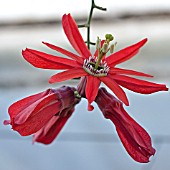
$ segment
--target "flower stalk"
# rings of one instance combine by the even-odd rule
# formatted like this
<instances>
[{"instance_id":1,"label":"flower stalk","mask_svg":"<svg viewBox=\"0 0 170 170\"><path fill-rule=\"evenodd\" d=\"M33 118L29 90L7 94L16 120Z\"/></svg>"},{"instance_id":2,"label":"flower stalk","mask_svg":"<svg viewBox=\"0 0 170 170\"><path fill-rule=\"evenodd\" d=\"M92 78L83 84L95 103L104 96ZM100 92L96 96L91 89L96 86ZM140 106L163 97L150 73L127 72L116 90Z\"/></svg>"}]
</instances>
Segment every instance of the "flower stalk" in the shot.
<instances>
[{"instance_id":1,"label":"flower stalk","mask_svg":"<svg viewBox=\"0 0 170 170\"><path fill-rule=\"evenodd\" d=\"M91 42L90 37L90 30L91 22L93 14L93 12L95 8L102 11L106 11L107 9L96 5L94 0L92 0L90 12L86 23L81 25L78 25L79 28L85 28L83 27L87 28L87 41L86 41L88 49L90 49L90 45L95 45L95 43Z\"/></svg>"}]
</instances>

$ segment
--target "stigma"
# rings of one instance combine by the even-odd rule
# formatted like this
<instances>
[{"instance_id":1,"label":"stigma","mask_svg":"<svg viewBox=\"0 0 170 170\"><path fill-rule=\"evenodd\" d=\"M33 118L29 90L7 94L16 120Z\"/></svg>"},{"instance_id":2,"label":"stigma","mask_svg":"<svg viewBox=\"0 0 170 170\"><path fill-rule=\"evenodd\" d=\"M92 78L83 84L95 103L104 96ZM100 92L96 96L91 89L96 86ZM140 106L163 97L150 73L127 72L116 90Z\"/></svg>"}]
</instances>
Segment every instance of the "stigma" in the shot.
<instances>
[{"instance_id":1,"label":"stigma","mask_svg":"<svg viewBox=\"0 0 170 170\"><path fill-rule=\"evenodd\" d=\"M98 60L98 58L93 56L89 57L89 59L85 59L84 61L83 68L85 71L91 75L98 77L107 76L107 75L109 71L109 67L107 65L106 61L103 61L101 60L99 65L97 69L95 67L96 63Z\"/></svg>"}]
</instances>

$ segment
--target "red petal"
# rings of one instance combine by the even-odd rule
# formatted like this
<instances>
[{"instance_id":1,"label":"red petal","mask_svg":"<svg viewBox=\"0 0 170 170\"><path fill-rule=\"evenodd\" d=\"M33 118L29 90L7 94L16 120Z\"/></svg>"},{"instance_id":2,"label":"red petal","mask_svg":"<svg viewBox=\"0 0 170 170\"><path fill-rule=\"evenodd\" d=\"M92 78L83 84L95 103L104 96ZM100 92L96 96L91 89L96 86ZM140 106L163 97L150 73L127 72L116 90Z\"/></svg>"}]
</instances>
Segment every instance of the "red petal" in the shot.
<instances>
[{"instance_id":1,"label":"red petal","mask_svg":"<svg viewBox=\"0 0 170 170\"><path fill-rule=\"evenodd\" d=\"M63 110L61 111L51 118L49 122L42 128L37 132L35 134L33 137L33 143L35 142L39 142L45 144L50 144L57 136L63 127L74 111L74 107L76 103L77 105L77 98L75 101L73 98L72 105L68 106Z\"/></svg>"},{"instance_id":2,"label":"red petal","mask_svg":"<svg viewBox=\"0 0 170 170\"><path fill-rule=\"evenodd\" d=\"M151 139L149 135L144 128L141 127L135 120L131 118L128 114L123 108L121 105L121 110L118 110L117 115L111 114L113 115L107 115L115 125L116 126L116 130L125 148L129 154L134 160L138 162L145 163L149 162L149 157L155 153L155 149L152 146Z\"/></svg>"},{"instance_id":3,"label":"red petal","mask_svg":"<svg viewBox=\"0 0 170 170\"><path fill-rule=\"evenodd\" d=\"M54 75L49 79L49 83L55 83L64 81L69 79L81 77L86 75L89 73L87 73L81 68L75 68L65 71L62 72Z\"/></svg>"},{"instance_id":4,"label":"red petal","mask_svg":"<svg viewBox=\"0 0 170 170\"><path fill-rule=\"evenodd\" d=\"M20 112L19 114L15 116L15 124L22 124L31 116L35 116L35 114L48 105L52 104L51 103L51 101L55 101L55 102L57 101L56 96L56 94L50 94L46 96L45 96L42 98L36 101L30 105L26 108L21 111Z\"/></svg>"},{"instance_id":5,"label":"red petal","mask_svg":"<svg viewBox=\"0 0 170 170\"><path fill-rule=\"evenodd\" d=\"M36 67L40 68L49 69L69 69L75 67L80 67L80 65L75 61L68 59L55 56L41 52L35 50L27 49L24 51L22 51L22 54L25 59L31 64Z\"/></svg>"},{"instance_id":6,"label":"red petal","mask_svg":"<svg viewBox=\"0 0 170 170\"><path fill-rule=\"evenodd\" d=\"M45 91L31 96L27 97L16 102L11 105L8 110L11 120L12 119L20 112L26 108L30 105L37 101L38 100L44 97L49 93L50 89L49 89Z\"/></svg>"},{"instance_id":7,"label":"red petal","mask_svg":"<svg viewBox=\"0 0 170 170\"><path fill-rule=\"evenodd\" d=\"M167 89L166 85L162 84L158 84L142 80L141 80L134 78L122 75L112 75L111 77L119 84L124 87L135 92L144 94L148 94L160 91L168 91L168 87Z\"/></svg>"},{"instance_id":8,"label":"red petal","mask_svg":"<svg viewBox=\"0 0 170 170\"><path fill-rule=\"evenodd\" d=\"M57 136L67 121L70 116L69 114L68 116L62 117L57 116L53 116L49 122L41 129L37 132L35 134L33 137L33 143L35 142L39 142L45 144L50 144Z\"/></svg>"},{"instance_id":9,"label":"red petal","mask_svg":"<svg viewBox=\"0 0 170 170\"><path fill-rule=\"evenodd\" d=\"M75 54L68 51L59 47L52 44L51 44L44 42L42 43L44 44L50 48L63 54L75 60L81 64L83 63L83 59Z\"/></svg>"},{"instance_id":10,"label":"red petal","mask_svg":"<svg viewBox=\"0 0 170 170\"><path fill-rule=\"evenodd\" d=\"M88 101L88 111L92 111L94 109L94 105L93 107Z\"/></svg>"},{"instance_id":11,"label":"red petal","mask_svg":"<svg viewBox=\"0 0 170 170\"><path fill-rule=\"evenodd\" d=\"M125 48L117 52L112 54L106 58L106 61L109 67L112 67L123 62L128 60L138 53L139 49L147 42L147 39L143 39L143 40L135 44Z\"/></svg>"},{"instance_id":12,"label":"red petal","mask_svg":"<svg viewBox=\"0 0 170 170\"><path fill-rule=\"evenodd\" d=\"M87 76L86 92L86 97L88 101L88 109L89 111L93 110L93 108L90 104L94 101L98 93L98 89L100 85L100 81L101 82L97 77L91 76Z\"/></svg>"},{"instance_id":13,"label":"red petal","mask_svg":"<svg viewBox=\"0 0 170 170\"><path fill-rule=\"evenodd\" d=\"M122 124L120 118L119 123L117 120L117 123L115 122L117 132L125 148L131 157L138 162L145 163L149 162L149 158L150 156L155 154L155 150L152 146L151 141L151 139L149 135L144 128L143 128L127 114L125 110L122 112L123 114L124 123Z\"/></svg>"},{"instance_id":14,"label":"red petal","mask_svg":"<svg viewBox=\"0 0 170 170\"><path fill-rule=\"evenodd\" d=\"M127 130L126 132L122 132L122 130L119 130L122 128L116 128L118 134L120 139L126 150L133 159L138 162L143 163L148 163L149 161L149 157L155 154L155 150L156 149L152 148L152 153L149 155L146 154L148 153L144 153L147 151L139 151L142 149L138 146L136 146L136 144L131 141L133 139L129 139L131 138L126 134L128 134Z\"/></svg>"},{"instance_id":15,"label":"red petal","mask_svg":"<svg viewBox=\"0 0 170 170\"><path fill-rule=\"evenodd\" d=\"M20 133L20 135L25 136L31 135L32 134L36 132L42 128L56 113L60 111L62 104L62 103L57 100L56 99L56 94L51 94L53 95L50 95L40 101L35 102L24 110L19 113L15 118L13 123L12 124L12 128Z\"/></svg>"},{"instance_id":16,"label":"red petal","mask_svg":"<svg viewBox=\"0 0 170 170\"><path fill-rule=\"evenodd\" d=\"M8 125L12 123L11 122L10 120L4 120L3 123L4 125Z\"/></svg>"},{"instance_id":17,"label":"red petal","mask_svg":"<svg viewBox=\"0 0 170 170\"><path fill-rule=\"evenodd\" d=\"M66 35L68 39L73 47L85 60L86 57L86 59L90 57L91 56L92 56L85 43L78 29L77 25L75 21L70 14L66 15L67 14L63 15L62 22L63 28Z\"/></svg>"},{"instance_id":18,"label":"red petal","mask_svg":"<svg viewBox=\"0 0 170 170\"><path fill-rule=\"evenodd\" d=\"M122 89L112 78L108 77L99 77L100 80L113 91L113 92L124 104L128 106L129 104L128 100L125 93Z\"/></svg>"},{"instance_id":19,"label":"red petal","mask_svg":"<svg viewBox=\"0 0 170 170\"><path fill-rule=\"evenodd\" d=\"M132 70L117 68L110 68L109 73L110 74L126 74L138 76L150 77L154 77L151 75L147 74L140 72L139 72Z\"/></svg>"}]
</instances>

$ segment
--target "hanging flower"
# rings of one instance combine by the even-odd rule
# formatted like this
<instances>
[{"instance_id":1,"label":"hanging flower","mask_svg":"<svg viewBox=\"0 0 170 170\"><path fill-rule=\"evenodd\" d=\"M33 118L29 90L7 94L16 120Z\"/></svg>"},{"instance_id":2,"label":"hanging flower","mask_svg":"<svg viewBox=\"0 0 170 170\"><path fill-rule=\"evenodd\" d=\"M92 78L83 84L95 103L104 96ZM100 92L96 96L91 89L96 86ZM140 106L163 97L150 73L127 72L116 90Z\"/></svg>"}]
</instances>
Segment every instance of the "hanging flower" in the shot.
<instances>
[{"instance_id":1,"label":"hanging flower","mask_svg":"<svg viewBox=\"0 0 170 170\"><path fill-rule=\"evenodd\" d=\"M155 150L152 146L151 139L149 135L145 130L145 129L140 126L134 119L130 117L126 111L124 109L122 103L109 93L107 92L105 88L100 88L97 96L95 100L103 114L106 119L110 119L114 124L116 128L116 130L119 136L122 143L129 154L134 160L138 162L145 163L149 162L150 155L151 156L155 154Z\"/></svg>"},{"instance_id":2,"label":"hanging flower","mask_svg":"<svg viewBox=\"0 0 170 170\"><path fill-rule=\"evenodd\" d=\"M49 89L43 92L30 96L18 101L10 106L8 111L10 116L10 120L5 120L3 124L8 125L8 124L12 125L12 129L18 132L23 136L27 136L35 133L41 129L45 126L49 126L49 122L50 122L57 118L61 120L63 125L64 125L65 120L59 118L61 113L63 116L65 111L68 107L70 109L66 112L68 112L68 116L71 108L72 111L74 105L80 101L80 99L75 98L75 88L67 87L68 86L64 86L58 89Z\"/></svg>"},{"instance_id":3,"label":"hanging flower","mask_svg":"<svg viewBox=\"0 0 170 170\"><path fill-rule=\"evenodd\" d=\"M113 39L113 36L109 34L106 35L105 40L102 41L98 38L96 45L97 49L93 57L91 53L84 42L84 41L73 18L72 18L70 14L67 15L65 14L62 19L62 25L65 33L73 48L77 51L79 55L74 54L57 46L44 42L42 43L50 48L69 57L70 58L63 58L55 55L47 54L46 53L31 49L27 49L23 50L22 54L25 59L34 66L40 68L47 69L66 70L54 75L49 79L49 83L55 83L71 79L85 76L87 81L85 89L85 94L89 104L88 106L88 110L92 110L94 108L90 105L95 99L98 93L98 89L101 82L102 82L111 89L118 99L120 99L124 104L129 105L129 103L125 93L121 87L122 86L137 93L148 94L160 91L166 91L169 89L163 84L159 84L153 83L128 76L129 75L136 76L153 77L150 75L132 70L122 69L115 66L130 59L138 53L140 48L146 43L147 39L144 39L137 43L125 48L106 57L106 53L109 51L113 51L114 45L110 45L110 43Z\"/></svg>"}]
</instances>

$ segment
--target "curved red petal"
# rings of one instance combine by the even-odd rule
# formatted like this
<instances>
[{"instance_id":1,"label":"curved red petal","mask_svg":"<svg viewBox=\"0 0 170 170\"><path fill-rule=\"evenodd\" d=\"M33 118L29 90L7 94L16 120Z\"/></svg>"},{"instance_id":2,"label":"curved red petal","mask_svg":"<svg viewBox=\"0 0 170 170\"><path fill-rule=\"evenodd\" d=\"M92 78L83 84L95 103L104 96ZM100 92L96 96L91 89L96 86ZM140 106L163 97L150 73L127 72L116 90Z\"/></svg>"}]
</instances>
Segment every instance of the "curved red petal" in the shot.
<instances>
[{"instance_id":1,"label":"curved red petal","mask_svg":"<svg viewBox=\"0 0 170 170\"><path fill-rule=\"evenodd\" d=\"M49 93L50 89L46 90L46 91L33 95L30 96L20 100L14 103L9 107L8 112L10 116L11 120L12 119L20 112L26 108L30 105L37 101L38 100L44 97Z\"/></svg>"},{"instance_id":2,"label":"curved red petal","mask_svg":"<svg viewBox=\"0 0 170 170\"><path fill-rule=\"evenodd\" d=\"M86 91L85 89L86 93L86 97L88 101L88 109L89 111L93 110L93 106L92 108L91 104L95 99L98 93L98 89L100 85L100 81L101 82L97 77L91 76L90 75L85 78L87 78Z\"/></svg>"},{"instance_id":3,"label":"curved red petal","mask_svg":"<svg viewBox=\"0 0 170 170\"><path fill-rule=\"evenodd\" d=\"M152 77L154 76L147 74L140 72L139 72L132 70L117 68L110 68L109 70L109 74L114 74L112 75L119 74L125 74L137 76Z\"/></svg>"},{"instance_id":4,"label":"curved red petal","mask_svg":"<svg viewBox=\"0 0 170 170\"><path fill-rule=\"evenodd\" d=\"M124 128L119 125L117 125L116 130L120 138L122 143L124 146L126 150L133 159L138 162L143 163L148 163L149 161L150 156L154 155L155 153L155 149L151 147L151 145L147 148L145 148L149 150L147 151L143 150L140 146L137 145L129 135L129 129L124 130ZM148 136L150 136L146 133L148 132L142 132L141 135L143 135L143 136L139 138L143 138L144 135L145 137ZM139 130L137 133L139 133L140 130L144 130L141 126ZM146 143L149 141L145 141L145 144L148 145L150 145Z\"/></svg>"},{"instance_id":5,"label":"curved red petal","mask_svg":"<svg viewBox=\"0 0 170 170\"><path fill-rule=\"evenodd\" d=\"M44 109L44 107L48 106L52 103L57 101L56 93L55 95L54 93L52 94L53 93L49 94L29 105L29 106L24 109L21 110L15 117L15 124L20 125L18 124L23 124L30 116L32 117L40 111L42 110L40 109Z\"/></svg>"},{"instance_id":6,"label":"curved red petal","mask_svg":"<svg viewBox=\"0 0 170 170\"><path fill-rule=\"evenodd\" d=\"M86 45L78 29L77 25L75 21L70 14L66 15L67 14L63 15L62 22L63 28L66 35L68 39L73 47L85 60L86 57L86 59L90 57L91 55L91 54Z\"/></svg>"},{"instance_id":7,"label":"curved red petal","mask_svg":"<svg viewBox=\"0 0 170 170\"><path fill-rule=\"evenodd\" d=\"M26 60L31 64L36 67L46 69L69 69L75 67L80 67L80 64L79 64L75 61L68 59L60 57L55 56L41 52L35 50L29 49L27 48L26 50L22 51L22 54L25 59Z\"/></svg>"},{"instance_id":8,"label":"curved red petal","mask_svg":"<svg viewBox=\"0 0 170 170\"><path fill-rule=\"evenodd\" d=\"M128 60L138 53L139 49L147 42L147 39L143 39L143 40L135 44L125 48L117 52L112 54L106 58L106 61L109 67L112 67L123 62Z\"/></svg>"},{"instance_id":9,"label":"curved red petal","mask_svg":"<svg viewBox=\"0 0 170 170\"><path fill-rule=\"evenodd\" d=\"M109 93L107 91L105 88L100 88L97 96L95 100L103 114L106 119L110 119L114 124L116 127L117 132L125 148L131 157L136 161L145 163L149 161L150 156L154 155L155 151L155 150L152 146L151 138L144 128L143 128L131 117L128 114L124 109L122 103Z\"/></svg>"},{"instance_id":10,"label":"curved red petal","mask_svg":"<svg viewBox=\"0 0 170 170\"><path fill-rule=\"evenodd\" d=\"M127 112L124 110L123 106L121 106L119 121L115 122L117 132L125 148L131 157L138 162L145 163L149 162L149 160L150 156L155 154L155 150L152 146L151 138L144 128L139 125L133 118L129 116Z\"/></svg>"},{"instance_id":11,"label":"curved red petal","mask_svg":"<svg viewBox=\"0 0 170 170\"><path fill-rule=\"evenodd\" d=\"M34 134L33 139L33 143L36 142L42 143L45 144L49 144L53 142L53 141L58 135L64 126L66 122L67 122L71 115L74 110L68 112L66 116L53 116L46 125L37 132Z\"/></svg>"},{"instance_id":12,"label":"curved red petal","mask_svg":"<svg viewBox=\"0 0 170 170\"><path fill-rule=\"evenodd\" d=\"M122 75L112 75L111 77L119 84L124 87L132 91L139 93L145 94L149 94L160 91L168 91L168 87L167 89L166 85L162 84L158 84L142 80L141 80L134 78Z\"/></svg>"},{"instance_id":13,"label":"curved red petal","mask_svg":"<svg viewBox=\"0 0 170 170\"><path fill-rule=\"evenodd\" d=\"M67 56L75 60L81 64L83 64L83 59L77 55L62 48L49 43L43 42L41 42L50 48Z\"/></svg>"},{"instance_id":14,"label":"curved red petal","mask_svg":"<svg viewBox=\"0 0 170 170\"><path fill-rule=\"evenodd\" d=\"M107 76L108 77L99 77L100 80L113 91L113 92L124 104L128 106L129 104L127 97L125 93L122 89L112 78Z\"/></svg>"},{"instance_id":15,"label":"curved red petal","mask_svg":"<svg viewBox=\"0 0 170 170\"><path fill-rule=\"evenodd\" d=\"M50 144L57 136L60 132L67 121L70 117L74 111L74 106L79 103L80 100L74 97L74 99L71 99L68 106L65 105L65 108L53 116L48 123L37 132L35 134L33 137L33 143L35 142L39 142L45 144ZM63 97L64 99L64 96Z\"/></svg>"},{"instance_id":16,"label":"curved red petal","mask_svg":"<svg viewBox=\"0 0 170 170\"><path fill-rule=\"evenodd\" d=\"M62 103L57 100L50 99L50 100L47 98L38 102L40 102L36 107L36 103L32 105L25 110L23 112L16 116L14 121L12 124L12 128L20 133L20 135L25 136L27 136L37 132L39 130L58 112L60 111L62 104ZM23 116L20 114L24 113ZM32 110L31 114L30 111L30 110ZM55 93L54 96L56 96Z\"/></svg>"},{"instance_id":17,"label":"curved red petal","mask_svg":"<svg viewBox=\"0 0 170 170\"><path fill-rule=\"evenodd\" d=\"M74 69L67 70L60 73L54 75L49 79L49 83L55 83L60 82L74 78L76 78L84 76L88 74L89 73L85 72L82 68L72 68Z\"/></svg>"}]
</instances>

